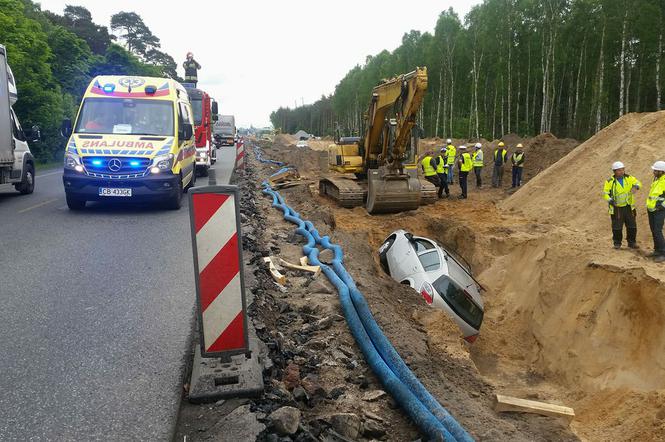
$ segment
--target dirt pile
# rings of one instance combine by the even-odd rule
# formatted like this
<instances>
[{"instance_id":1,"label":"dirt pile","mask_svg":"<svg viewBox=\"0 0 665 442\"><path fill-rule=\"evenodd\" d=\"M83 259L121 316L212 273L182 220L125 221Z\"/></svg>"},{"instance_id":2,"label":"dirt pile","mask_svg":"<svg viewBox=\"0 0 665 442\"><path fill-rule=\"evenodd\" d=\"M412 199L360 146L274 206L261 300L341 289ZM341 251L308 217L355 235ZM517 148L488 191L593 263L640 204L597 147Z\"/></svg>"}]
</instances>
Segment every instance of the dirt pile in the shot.
<instances>
[{"instance_id":1,"label":"dirt pile","mask_svg":"<svg viewBox=\"0 0 665 442\"><path fill-rule=\"evenodd\" d=\"M607 211L607 204L602 198L602 188L604 181L611 176L611 164L617 160L625 163L627 172L641 180L644 186L637 196L642 215L647 192L652 178L650 167L654 161L664 158L663 141L665 137L665 111L662 112L643 114L629 114L618 120L581 145L578 149L544 172L503 204L502 208L519 210L527 216L566 225L579 232L590 233L607 230L608 217L599 216ZM638 216L639 226L642 234L641 238L646 239L647 225L645 216Z\"/></svg>"},{"instance_id":2,"label":"dirt pile","mask_svg":"<svg viewBox=\"0 0 665 442\"><path fill-rule=\"evenodd\" d=\"M511 236L519 241L509 250L494 250L495 258L480 278L490 287L483 339L472 350L482 372L499 374L498 381L525 389L540 385L546 390L552 382L568 391L568 399L576 409L577 417L573 425L579 434L592 440L664 440L665 435L663 391L665 386L665 269L644 257L645 251L612 250L608 208L601 195L603 182L609 177L611 162L621 159L648 189L651 174L649 167L662 153L660 142L665 134L665 112L627 115L596 135L539 175L499 205L499 209L523 215L534 229L523 228ZM646 248L650 245L644 204L646 189L638 194L639 243ZM639 412L631 407L640 402Z\"/></svg>"}]
</instances>

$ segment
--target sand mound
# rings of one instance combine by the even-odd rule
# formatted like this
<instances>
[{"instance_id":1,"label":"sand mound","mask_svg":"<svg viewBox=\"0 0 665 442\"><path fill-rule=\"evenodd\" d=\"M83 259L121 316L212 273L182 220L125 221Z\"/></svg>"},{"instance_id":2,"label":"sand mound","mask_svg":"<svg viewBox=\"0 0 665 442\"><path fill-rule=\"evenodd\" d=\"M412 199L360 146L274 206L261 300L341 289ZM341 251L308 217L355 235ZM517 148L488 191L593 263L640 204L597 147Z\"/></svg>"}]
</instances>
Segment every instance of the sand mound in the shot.
<instances>
[{"instance_id":1,"label":"sand mound","mask_svg":"<svg viewBox=\"0 0 665 442\"><path fill-rule=\"evenodd\" d=\"M483 373L498 372L506 384L520 384L525 391L550 381L568 390L568 401L578 413L574 426L579 434L592 440L662 440L663 396L665 385L665 268L645 258L645 251L613 250L607 207L601 196L603 181L609 177L611 162L620 160L627 164L628 172L638 177L648 190L651 179L650 165L663 154L660 141L665 133L665 112L627 115L593 137L534 178L521 189L498 205L499 210L522 214L528 220L509 235L518 242L510 248L493 247L487 252L496 256L479 278L491 289L486 298L486 319L484 333L474 349L474 359ZM651 245L644 204L647 190L638 193L638 240L644 248ZM543 149L540 140L550 144L549 135L534 139L529 148Z\"/></svg>"},{"instance_id":2,"label":"sand mound","mask_svg":"<svg viewBox=\"0 0 665 442\"><path fill-rule=\"evenodd\" d=\"M654 161L665 158L662 142L665 137L665 112L626 115L594 136L534 179L502 204L502 208L519 210L530 217L566 225L578 231L594 233L600 231L604 234L609 231L609 218L607 214L607 204L602 198L602 188L604 181L611 176L611 164L615 161L623 161L627 167L627 172L641 180L645 188L638 193L639 212L638 221L642 240L646 240L648 229L644 206L652 175L650 168Z\"/></svg>"}]
</instances>

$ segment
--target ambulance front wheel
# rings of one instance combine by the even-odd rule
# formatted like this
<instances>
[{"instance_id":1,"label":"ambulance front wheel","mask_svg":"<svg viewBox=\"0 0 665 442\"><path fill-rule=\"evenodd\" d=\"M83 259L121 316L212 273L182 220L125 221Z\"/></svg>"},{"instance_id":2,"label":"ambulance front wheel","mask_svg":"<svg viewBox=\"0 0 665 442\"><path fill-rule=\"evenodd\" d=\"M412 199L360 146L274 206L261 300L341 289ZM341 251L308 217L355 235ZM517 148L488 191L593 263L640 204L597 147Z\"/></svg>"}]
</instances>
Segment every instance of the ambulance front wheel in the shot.
<instances>
[{"instance_id":1,"label":"ambulance front wheel","mask_svg":"<svg viewBox=\"0 0 665 442\"><path fill-rule=\"evenodd\" d=\"M84 209L86 205L86 200L85 200L66 194L66 202L69 209L75 211Z\"/></svg>"},{"instance_id":2,"label":"ambulance front wheel","mask_svg":"<svg viewBox=\"0 0 665 442\"><path fill-rule=\"evenodd\" d=\"M182 176L179 176L177 182L177 186L176 190L172 196L167 200L166 207L172 210L179 210L182 205L182 196L184 191L183 186L182 180Z\"/></svg>"}]
</instances>

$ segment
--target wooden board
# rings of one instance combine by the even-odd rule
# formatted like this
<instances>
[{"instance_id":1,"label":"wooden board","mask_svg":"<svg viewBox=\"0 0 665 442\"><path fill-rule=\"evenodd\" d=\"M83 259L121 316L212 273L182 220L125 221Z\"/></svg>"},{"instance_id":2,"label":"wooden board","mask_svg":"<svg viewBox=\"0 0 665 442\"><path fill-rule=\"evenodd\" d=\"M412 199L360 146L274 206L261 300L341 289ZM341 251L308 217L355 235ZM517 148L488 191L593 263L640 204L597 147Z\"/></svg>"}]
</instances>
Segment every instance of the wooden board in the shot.
<instances>
[{"instance_id":1,"label":"wooden board","mask_svg":"<svg viewBox=\"0 0 665 442\"><path fill-rule=\"evenodd\" d=\"M293 264L286 261L280 258L279 262L282 266L287 268L309 272L314 274L314 276L318 276L320 274L321 270L319 266L299 265Z\"/></svg>"},{"instance_id":2,"label":"wooden board","mask_svg":"<svg viewBox=\"0 0 665 442\"><path fill-rule=\"evenodd\" d=\"M556 405L530 400L523 399L497 394L496 396L495 411L500 412L521 412L532 413L552 417L562 417L566 419L570 422L575 416L573 408Z\"/></svg>"},{"instance_id":3,"label":"wooden board","mask_svg":"<svg viewBox=\"0 0 665 442\"><path fill-rule=\"evenodd\" d=\"M271 258L267 257L266 257L262 260L269 265L269 270L273 279L278 283L282 285L286 285L286 277L279 272L276 267Z\"/></svg>"}]
</instances>

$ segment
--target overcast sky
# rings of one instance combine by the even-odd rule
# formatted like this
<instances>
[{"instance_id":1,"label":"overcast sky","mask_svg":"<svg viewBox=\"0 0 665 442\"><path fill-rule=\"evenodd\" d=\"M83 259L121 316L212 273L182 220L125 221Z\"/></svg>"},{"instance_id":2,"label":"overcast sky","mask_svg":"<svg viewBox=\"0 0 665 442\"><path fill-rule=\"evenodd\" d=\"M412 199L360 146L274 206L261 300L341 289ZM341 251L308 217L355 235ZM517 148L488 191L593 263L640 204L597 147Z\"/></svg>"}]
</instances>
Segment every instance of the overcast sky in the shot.
<instances>
[{"instance_id":1,"label":"overcast sky","mask_svg":"<svg viewBox=\"0 0 665 442\"><path fill-rule=\"evenodd\" d=\"M134 11L140 15L154 34L160 38L163 50L174 57L182 75L182 63L188 50L203 67L199 74L199 86L219 101L221 114L235 114L238 125L264 126L269 124L269 113L281 106L293 106L315 101L323 94L332 94L335 86L354 65L363 63L367 55L375 54L384 49L392 50L399 46L403 34L410 30L433 31L439 13L452 6L462 18L477 1L451 0L438 1L370 0L337 0L324 2L312 0L234 0L230 1L194 0L172 3L161 0L41 0L42 8L61 14L66 4L81 5L90 10L96 23L109 26L111 14L121 11Z\"/></svg>"}]
</instances>

